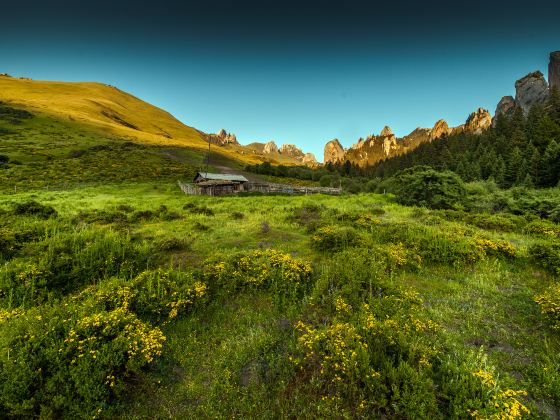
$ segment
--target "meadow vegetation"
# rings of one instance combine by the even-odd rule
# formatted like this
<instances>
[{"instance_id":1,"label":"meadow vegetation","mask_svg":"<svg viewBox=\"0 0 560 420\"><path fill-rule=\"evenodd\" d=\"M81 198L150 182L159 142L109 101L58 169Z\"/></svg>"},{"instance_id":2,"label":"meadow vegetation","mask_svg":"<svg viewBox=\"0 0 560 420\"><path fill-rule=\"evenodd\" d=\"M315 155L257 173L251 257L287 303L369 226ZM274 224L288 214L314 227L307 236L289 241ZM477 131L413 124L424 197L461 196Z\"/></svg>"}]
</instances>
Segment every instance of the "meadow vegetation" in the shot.
<instances>
[{"instance_id":1,"label":"meadow vegetation","mask_svg":"<svg viewBox=\"0 0 560 420\"><path fill-rule=\"evenodd\" d=\"M296 417L495 418L554 417L560 405L560 347L557 276L560 259L557 224L530 212L516 215L502 212L487 215L463 210L401 206L392 195L213 197L185 197L172 181L91 186L62 191L34 190L0 195L0 344L1 410L11 416L76 417Z\"/></svg>"}]
</instances>

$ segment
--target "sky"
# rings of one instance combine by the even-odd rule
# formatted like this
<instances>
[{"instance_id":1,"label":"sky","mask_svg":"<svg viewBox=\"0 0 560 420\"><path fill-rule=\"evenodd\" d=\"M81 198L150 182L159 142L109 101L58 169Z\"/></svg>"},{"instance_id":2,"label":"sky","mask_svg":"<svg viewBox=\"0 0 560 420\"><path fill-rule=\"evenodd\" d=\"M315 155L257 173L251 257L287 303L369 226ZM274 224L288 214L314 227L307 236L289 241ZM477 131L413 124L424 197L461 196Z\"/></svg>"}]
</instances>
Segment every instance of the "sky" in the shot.
<instances>
[{"instance_id":1,"label":"sky","mask_svg":"<svg viewBox=\"0 0 560 420\"><path fill-rule=\"evenodd\" d=\"M560 49L560 1L525 2L441 1L404 2L400 1L339 2L338 6L325 2L265 1L188 1L29 0L0 5L0 73L43 80L96 81L113 85L172 113L184 123L206 132L216 132L223 128L235 134L242 145L256 141L295 144L322 160L324 143L336 137L348 148L360 137L379 133L386 124L400 137L419 127L431 127L441 117L451 125L463 124L469 113L481 106L493 112L502 95L515 95L514 81L537 69L547 75L548 53Z\"/></svg>"}]
</instances>

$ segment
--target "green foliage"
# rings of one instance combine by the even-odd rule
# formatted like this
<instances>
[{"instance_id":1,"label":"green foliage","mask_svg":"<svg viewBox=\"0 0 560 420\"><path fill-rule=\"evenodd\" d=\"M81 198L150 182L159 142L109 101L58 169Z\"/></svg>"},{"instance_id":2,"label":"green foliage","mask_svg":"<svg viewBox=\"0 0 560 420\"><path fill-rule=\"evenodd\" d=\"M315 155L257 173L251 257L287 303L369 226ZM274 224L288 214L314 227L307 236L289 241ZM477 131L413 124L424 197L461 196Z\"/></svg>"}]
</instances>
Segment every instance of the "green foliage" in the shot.
<instances>
[{"instance_id":1,"label":"green foliage","mask_svg":"<svg viewBox=\"0 0 560 420\"><path fill-rule=\"evenodd\" d=\"M301 296L308 286L312 273L311 265L307 262L296 259L289 254L284 253L271 249L263 251L254 251L249 253L233 255L225 261L208 263L205 271L211 286L216 290L223 290L230 293L246 289L265 289L272 290L282 303L285 299L292 300Z\"/></svg>"},{"instance_id":2,"label":"green foliage","mask_svg":"<svg viewBox=\"0 0 560 420\"><path fill-rule=\"evenodd\" d=\"M314 232L311 238L311 244L314 249L324 252L334 252L357 244L359 240L359 236L355 229L351 227L334 225L327 226L321 227Z\"/></svg>"},{"instance_id":3,"label":"green foliage","mask_svg":"<svg viewBox=\"0 0 560 420\"><path fill-rule=\"evenodd\" d=\"M54 418L58 417L89 418L96 417L112 408L112 401L124 392L126 379L150 364L161 354L165 338L161 331L142 321L122 307L114 310L84 313L80 308L66 304L44 307L25 312L21 310L0 310L0 346L10 352L2 352L0 359L0 409L5 414L16 417L33 417Z\"/></svg>"},{"instance_id":4,"label":"green foliage","mask_svg":"<svg viewBox=\"0 0 560 420\"><path fill-rule=\"evenodd\" d=\"M529 247L529 255L535 263L540 265L560 277L560 245L555 243L536 243Z\"/></svg>"},{"instance_id":5,"label":"green foliage","mask_svg":"<svg viewBox=\"0 0 560 420\"><path fill-rule=\"evenodd\" d=\"M423 206L436 209L448 209L456 207L461 204L466 195L466 189L461 179L455 174L449 171L439 172L427 167L417 167L400 172L395 178L395 192L398 202L405 205L410 205Z\"/></svg>"},{"instance_id":6,"label":"green foliage","mask_svg":"<svg viewBox=\"0 0 560 420\"><path fill-rule=\"evenodd\" d=\"M27 201L29 202L20 203L16 204L13 211L15 215L19 215L34 216L41 218L46 219L57 216L57 212L53 207L39 203L35 201Z\"/></svg>"},{"instance_id":7,"label":"green foliage","mask_svg":"<svg viewBox=\"0 0 560 420\"><path fill-rule=\"evenodd\" d=\"M535 301L539 306L542 313L551 325L552 328L556 330L560 330L560 283L554 283L542 293L535 297Z\"/></svg>"}]
</instances>

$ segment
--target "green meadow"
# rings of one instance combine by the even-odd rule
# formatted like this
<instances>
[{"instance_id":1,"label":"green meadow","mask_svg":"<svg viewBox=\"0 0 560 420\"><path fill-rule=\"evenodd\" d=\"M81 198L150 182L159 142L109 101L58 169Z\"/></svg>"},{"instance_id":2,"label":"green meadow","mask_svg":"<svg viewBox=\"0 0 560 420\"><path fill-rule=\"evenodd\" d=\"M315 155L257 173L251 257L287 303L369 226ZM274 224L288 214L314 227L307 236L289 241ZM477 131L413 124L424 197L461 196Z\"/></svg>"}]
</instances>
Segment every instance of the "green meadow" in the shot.
<instances>
[{"instance_id":1,"label":"green meadow","mask_svg":"<svg viewBox=\"0 0 560 420\"><path fill-rule=\"evenodd\" d=\"M533 217L508 214L482 214L399 206L391 195L295 196L237 196L217 198L183 195L173 181L156 181L88 186L58 191L35 190L0 195L0 349L0 409L10 417L151 418L229 418L233 417L366 418L385 416L395 418L554 418L560 406L560 345L557 285L560 226Z\"/></svg>"}]
</instances>

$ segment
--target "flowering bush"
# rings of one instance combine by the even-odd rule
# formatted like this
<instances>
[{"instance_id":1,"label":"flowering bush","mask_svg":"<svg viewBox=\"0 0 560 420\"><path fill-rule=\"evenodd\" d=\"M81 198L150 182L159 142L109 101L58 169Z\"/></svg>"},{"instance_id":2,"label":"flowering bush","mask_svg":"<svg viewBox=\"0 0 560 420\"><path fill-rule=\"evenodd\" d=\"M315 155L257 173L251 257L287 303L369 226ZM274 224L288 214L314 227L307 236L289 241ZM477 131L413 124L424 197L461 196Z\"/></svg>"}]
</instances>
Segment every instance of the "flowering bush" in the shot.
<instances>
[{"instance_id":1,"label":"flowering bush","mask_svg":"<svg viewBox=\"0 0 560 420\"><path fill-rule=\"evenodd\" d=\"M27 311L3 311L0 317L0 343L5 350L0 357L0 411L12 417L79 418L87 417L94 418L111 407L111 403L124 389L124 382L130 375L138 373L162 354L165 337L160 330L138 319L135 315L123 307L108 311L83 312L85 309L66 304Z\"/></svg>"},{"instance_id":2,"label":"flowering bush","mask_svg":"<svg viewBox=\"0 0 560 420\"><path fill-rule=\"evenodd\" d=\"M400 290L375 300L370 304L362 304L353 317L352 307L339 297L336 301L337 313L332 324L315 326L299 322L295 326L300 333L297 344L297 352L291 359L300 370L311 376L309 383L319 392L321 409L324 414L333 414L338 410L344 409L347 416L379 415L383 414L397 416L413 412L422 417L435 413L437 407L432 380L422 372L430 369L438 352L433 344L433 336L439 327L428 319L423 319L418 312L421 302L417 294L408 290Z\"/></svg>"},{"instance_id":3,"label":"flowering bush","mask_svg":"<svg viewBox=\"0 0 560 420\"><path fill-rule=\"evenodd\" d=\"M535 302L539 305L541 312L547 319L550 323L553 329L560 330L560 283L555 283L544 291L544 292L538 295L534 298Z\"/></svg>"},{"instance_id":4,"label":"flowering bush","mask_svg":"<svg viewBox=\"0 0 560 420\"><path fill-rule=\"evenodd\" d=\"M312 236L311 239L311 243L312 247L320 251L337 251L357 244L358 240L357 232L353 228L342 226L332 225L318 228Z\"/></svg>"},{"instance_id":5,"label":"flowering bush","mask_svg":"<svg viewBox=\"0 0 560 420\"><path fill-rule=\"evenodd\" d=\"M290 255L273 249L263 251L258 250L243 254L238 254L230 257L227 261L223 261L207 266L206 273L209 279L219 287L231 292L241 289L250 288L260 288L273 290L278 296L293 297L299 296L307 286L311 278L312 272L311 265L307 262L296 259Z\"/></svg>"},{"instance_id":6,"label":"flowering bush","mask_svg":"<svg viewBox=\"0 0 560 420\"><path fill-rule=\"evenodd\" d=\"M106 310L111 310L123 308L141 316L147 316L153 318L174 318L193 305L202 301L207 296L207 287L205 283L195 280L190 273L181 273L170 270L145 270L133 279L128 281L114 279L95 286L90 286L79 294L75 299L85 301L94 307L100 307Z\"/></svg>"},{"instance_id":7,"label":"flowering bush","mask_svg":"<svg viewBox=\"0 0 560 420\"><path fill-rule=\"evenodd\" d=\"M484 238L475 238L474 241L475 246L483 253L487 255L491 255L502 256L509 258L514 258L516 255L516 249L510 242L502 240L492 240Z\"/></svg>"},{"instance_id":8,"label":"flowering bush","mask_svg":"<svg viewBox=\"0 0 560 420\"><path fill-rule=\"evenodd\" d=\"M525 226L525 232L530 233L537 234L556 238L560 237L560 226L554 223L548 221L542 220L536 220L531 222Z\"/></svg>"},{"instance_id":9,"label":"flowering bush","mask_svg":"<svg viewBox=\"0 0 560 420\"><path fill-rule=\"evenodd\" d=\"M560 275L560 244L537 243L529 247L529 254L533 261L556 275Z\"/></svg>"}]
</instances>

